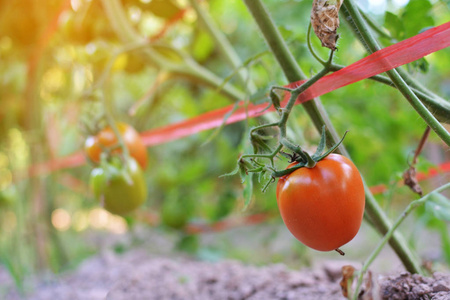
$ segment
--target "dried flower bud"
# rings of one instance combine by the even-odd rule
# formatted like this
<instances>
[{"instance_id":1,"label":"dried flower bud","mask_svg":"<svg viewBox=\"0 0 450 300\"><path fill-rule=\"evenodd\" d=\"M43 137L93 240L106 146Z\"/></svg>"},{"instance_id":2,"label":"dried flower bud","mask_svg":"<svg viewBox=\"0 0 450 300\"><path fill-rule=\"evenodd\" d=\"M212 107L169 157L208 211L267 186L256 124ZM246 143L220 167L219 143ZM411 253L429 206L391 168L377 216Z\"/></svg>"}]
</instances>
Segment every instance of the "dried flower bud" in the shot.
<instances>
[{"instance_id":1,"label":"dried flower bud","mask_svg":"<svg viewBox=\"0 0 450 300\"><path fill-rule=\"evenodd\" d=\"M328 48L332 50L336 50L336 43L338 36L336 31L340 24L338 14L340 8L342 4L343 0L314 0L312 9L311 14L311 21L312 27L315 33L321 41L323 46Z\"/></svg>"}]
</instances>

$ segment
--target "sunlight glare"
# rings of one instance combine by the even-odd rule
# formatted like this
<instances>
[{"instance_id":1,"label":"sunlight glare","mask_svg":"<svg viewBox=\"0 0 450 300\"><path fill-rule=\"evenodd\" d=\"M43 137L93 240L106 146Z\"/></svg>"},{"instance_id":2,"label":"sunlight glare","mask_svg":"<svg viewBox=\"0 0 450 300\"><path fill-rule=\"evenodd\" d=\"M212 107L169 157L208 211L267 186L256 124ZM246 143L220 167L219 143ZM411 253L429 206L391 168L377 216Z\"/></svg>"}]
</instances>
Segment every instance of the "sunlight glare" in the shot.
<instances>
[{"instance_id":1,"label":"sunlight glare","mask_svg":"<svg viewBox=\"0 0 450 300\"><path fill-rule=\"evenodd\" d=\"M89 224L89 220L88 213L84 211L76 211L73 216L73 229L78 232L84 231L84 230L88 228Z\"/></svg>"},{"instance_id":2,"label":"sunlight glare","mask_svg":"<svg viewBox=\"0 0 450 300\"><path fill-rule=\"evenodd\" d=\"M393 0L394 4L399 7L402 7L406 5L407 3L408 5L409 0Z\"/></svg>"},{"instance_id":3,"label":"sunlight glare","mask_svg":"<svg viewBox=\"0 0 450 300\"><path fill-rule=\"evenodd\" d=\"M109 217L109 221L107 227L108 230L116 234L122 234L126 232L128 228L126 222L122 217L114 215L110 215Z\"/></svg>"},{"instance_id":4,"label":"sunlight glare","mask_svg":"<svg viewBox=\"0 0 450 300\"><path fill-rule=\"evenodd\" d=\"M135 24L139 22L141 18L142 12L140 8L135 6L131 6L128 11L128 14L131 21Z\"/></svg>"},{"instance_id":5,"label":"sunlight glare","mask_svg":"<svg viewBox=\"0 0 450 300\"><path fill-rule=\"evenodd\" d=\"M70 0L71 6L74 11L76 11L81 7L82 3L81 2L83 1L79 0Z\"/></svg>"},{"instance_id":6,"label":"sunlight glare","mask_svg":"<svg viewBox=\"0 0 450 300\"><path fill-rule=\"evenodd\" d=\"M17 223L17 218L15 213L11 211L8 211L4 214L3 219L2 226L3 230L7 233L11 233L16 227Z\"/></svg>"},{"instance_id":7,"label":"sunlight glare","mask_svg":"<svg viewBox=\"0 0 450 300\"><path fill-rule=\"evenodd\" d=\"M28 144L26 142L20 130L16 128L11 128L8 133L9 141L9 146L11 150L11 163L13 167L19 169L24 168L28 166L29 152Z\"/></svg>"},{"instance_id":8,"label":"sunlight glare","mask_svg":"<svg viewBox=\"0 0 450 300\"><path fill-rule=\"evenodd\" d=\"M12 175L11 171L7 168L1 168L0 171L0 190L6 189L12 182Z\"/></svg>"},{"instance_id":9,"label":"sunlight glare","mask_svg":"<svg viewBox=\"0 0 450 300\"><path fill-rule=\"evenodd\" d=\"M91 227L98 229L104 228L107 226L108 222L108 217L109 213L103 209L99 208L95 208L90 211L89 216L89 222Z\"/></svg>"},{"instance_id":10,"label":"sunlight glare","mask_svg":"<svg viewBox=\"0 0 450 300\"><path fill-rule=\"evenodd\" d=\"M57 230L61 231L65 231L69 229L71 225L72 220L70 215L65 209L59 208L53 211L51 215L51 220L52 224Z\"/></svg>"},{"instance_id":11,"label":"sunlight glare","mask_svg":"<svg viewBox=\"0 0 450 300\"><path fill-rule=\"evenodd\" d=\"M4 36L0 38L0 52L5 53L9 52L9 50L11 50L13 45L12 40L11 38L7 36Z\"/></svg>"},{"instance_id":12,"label":"sunlight glare","mask_svg":"<svg viewBox=\"0 0 450 300\"><path fill-rule=\"evenodd\" d=\"M369 11L374 14L383 14L386 9L387 4L386 0L369 0L369 6L368 11Z\"/></svg>"}]
</instances>

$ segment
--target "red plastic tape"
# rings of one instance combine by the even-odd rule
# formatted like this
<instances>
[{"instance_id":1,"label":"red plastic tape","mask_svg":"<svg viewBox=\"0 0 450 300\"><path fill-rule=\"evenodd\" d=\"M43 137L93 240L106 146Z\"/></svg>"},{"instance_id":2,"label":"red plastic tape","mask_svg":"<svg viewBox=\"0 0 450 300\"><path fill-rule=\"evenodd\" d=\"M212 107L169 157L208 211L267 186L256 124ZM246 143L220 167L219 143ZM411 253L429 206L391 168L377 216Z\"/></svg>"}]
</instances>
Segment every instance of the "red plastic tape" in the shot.
<instances>
[{"instance_id":1,"label":"red plastic tape","mask_svg":"<svg viewBox=\"0 0 450 300\"><path fill-rule=\"evenodd\" d=\"M413 37L380 50L340 70L322 78L299 96L298 103L302 103L342 87L373 76L414 61L432 53L450 46L450 21L444 24L426 31ZM143 132L142 137L146 145L150 146L163 143L194 134L201 131L218 127L221 125L226 114L232 111L234 104L226 107L206 113L188 120ZM265 110L267 104L255 105L249 104L246 110L241 102L240 107L226 120L226 124L237 122L249 118L255 117L274 110L273 109ZM300 85L305 81L299 81L287 85L287 87L295 87Z\"/></svg>"},{"instance_id":2,"label":"red plastic tape","mask_svg":"<svg viewBox=\"0 0 450 300\"><path fill-rule=\"evenodd\" d=\"M384 72L419 59L429 54L450 46L450 21L408 39L380 50L340 70L322 78L300 95L298 103L302 103L342 87ZM161 144L197 133L202 131L219 127L223 122L225 115L233 110L234 104L223 108L208 112L199 116L174 124L146 131L141 134L145 145L150 146ZM30 177L55 171L59 169L75 167L85 163L85 158L81 151L66 157L31 166L28 173ZM224 123L229 124L258 116L273 111L273 107L266 110L267 104L254 105L250 104L245 108L242 102L238 109ZM300 85L304 80L287 85L287 87L294 87Z\"/></svg>"}]
</instances>

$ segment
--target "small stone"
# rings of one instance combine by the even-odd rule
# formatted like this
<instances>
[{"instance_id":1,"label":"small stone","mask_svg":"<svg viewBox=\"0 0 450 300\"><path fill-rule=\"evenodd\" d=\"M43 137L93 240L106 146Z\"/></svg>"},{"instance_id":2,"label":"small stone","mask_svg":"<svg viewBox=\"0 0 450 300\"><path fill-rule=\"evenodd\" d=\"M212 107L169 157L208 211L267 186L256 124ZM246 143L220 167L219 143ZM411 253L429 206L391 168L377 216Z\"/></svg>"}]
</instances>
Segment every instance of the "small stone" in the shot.
<instances>
[{"instance_id":1,"label":"small stone","mask_svg":"<svg viewBox=\"0 0 450 300\"><path fill-rule=\"evenodd\" d=\"M433 289L432 287L433 292L437 293L438 292L450 292L450 287L440 283L433 285Z\"/></svg>"},{"instance_id":2,"label":"small stone","mask_svg":"<svg viewBox=\"0 0 450 300\"><path fill-rule=\"evenodd\" d=\"M417 285L412 288L412 292L418 295L424 295L432 292L434 290L431 287L425 284L421 284Z\"/></svg>"}]
</instances>

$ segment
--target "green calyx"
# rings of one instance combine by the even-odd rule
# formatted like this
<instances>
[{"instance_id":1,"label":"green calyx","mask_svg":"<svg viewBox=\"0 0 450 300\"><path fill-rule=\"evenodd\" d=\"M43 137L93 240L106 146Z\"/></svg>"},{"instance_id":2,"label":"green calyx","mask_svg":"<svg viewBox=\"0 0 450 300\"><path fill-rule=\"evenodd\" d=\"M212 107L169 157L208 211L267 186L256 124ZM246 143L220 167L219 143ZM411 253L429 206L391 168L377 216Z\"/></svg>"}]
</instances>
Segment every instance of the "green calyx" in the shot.
<instances>
[{"instance_id":1,"label":"green calyx","mask_svg":"<svg viewBox=\"0 0 450 300\"><path fill-rule=\"evenodd\" d=\"M344 139L347 133L347 130L341 140L329 149L324 152L326 143L326 130L324 125L322 131L321 138L318 146L316 152L312 155L304 151L298 146L294 145L285 139L281 141L283 145L293 151L293 154L283 153L291 159L291 162L299 162L290 168L284 170L278 171L274 171L272 174L273 177L279 177L287 175L300 168L306 167L307 168L314 168L317 162L319 162L337 149Z\"/></svg>"}]
</instances>

